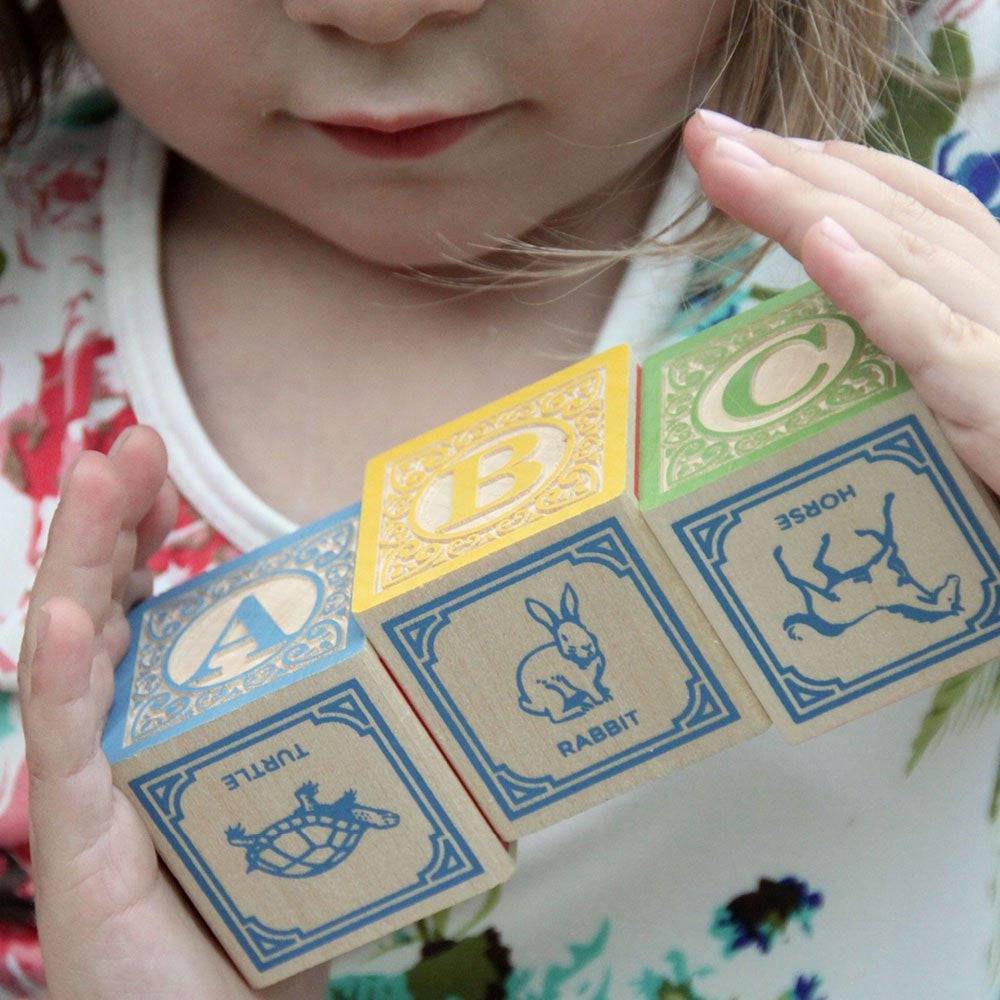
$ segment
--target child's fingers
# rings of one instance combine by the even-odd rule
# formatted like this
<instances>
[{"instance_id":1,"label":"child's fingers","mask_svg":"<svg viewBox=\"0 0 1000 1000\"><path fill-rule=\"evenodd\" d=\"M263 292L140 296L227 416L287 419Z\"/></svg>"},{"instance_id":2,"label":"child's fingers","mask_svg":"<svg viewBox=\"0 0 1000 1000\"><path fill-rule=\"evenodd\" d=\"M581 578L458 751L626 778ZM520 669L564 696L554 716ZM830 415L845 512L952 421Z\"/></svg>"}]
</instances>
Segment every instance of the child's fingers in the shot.
<instances>
[{"instance_id":1,"label":"child's fingers","mask_svg":"<svg viewBox=\"0 0 1000 1000\"><path fill-rule=\"evenodd\" d=\"M113 805L109 768L100 748L100 735L104 720L93 694L92 681L95 641L93 622L87 611L71 599L59 596L47 601L39 615L42 635L28 669L31 675L30 692L22 700L26 755L30 783L29 796L37 864L47 866L71 863L80 852L102 836L111 819Z\"/></svg>"},{"instance_id":2,"label":"child's fingers","mask_svg":"<svg viewBox=\"0 0 1000 1000\"><path fill-rule=\"evenodd\" d=\"M84 962L94 958L93 944L102 940L112 950L117 944L104 925L111 918L139 912L138 903L161 885L154 848L137 815L113 787L111 769L99 743L110 700L107 682L112 677L112 664L95 636L91 615L71 599L57 595L40 608L41 637L28 671L32 678L29 693L21 699L29 783L30 839L39 923L66 942L90 942ZM81 970L57 970L65 955L58 952L50 956L54 980L71 983ZM129 933L128 919L117 926Z\"/></svg>"},{"instance_id":3,"label":"child's fingers","mask_svg":"<svg viewBox=\"0 0 1000 1000\"><path fill-rule=\"evenodd\" d=\"M123 528L119 533L111 560L112 570L111 595L112 601L121 601L121 596L126 588L135 564L136 546L137 542L135 531Z\"/></svg>"},{"instance_id":4,"label":"child's fingers","mask_svg":"<svg viewBox=\"0 0 1000 1000\"><path fill-rule=\"evenodd\" d=\"M930 169L903 157L842 140L835 140L822 144L823 154L854 165L924 205L939 216L947 218L974 235L995 253L1000 255L1000 225L982 202L966 188L941 176Z\"/></svg>"},{"instance_id":5,"label":"child's fingers","mask_svg":"<svg viewBox=\"0 0 1000 1000\"><path fill-rule=\"evenodd\" d=\"M872 341L904 367L924 401L935 411L958 453L995 491L1000 491L1000 474L995 457L1000 453L1000 396L996 388L1000 381L1000 336L940 300L920 284L894 270L887 262L860 247L852 234L826 219L809 229L803 244L803 263L810 276L828 293L839 309L856 318Z\"/></svg>"},{"instance_id":6,"label":"child's fingers","mask_svg":"<svg viewBox=\"0 0 1000 1000\"><path fill-rule=\"evenodd\" d=\"M114 680L114 672L128 648L131 635L130 628L122 605L116 603L112 612L104 621L98 637L98 648L106 655L97 661L92 679L93 683L99 684L101 693L113 688ZM109 667L106 677L103 667L106 662Z\"/></svg>"},{"instance_id":7,"label":"child's fingers","mask_svg":"<svg viewBox=\"0 0 1000 1000\"><path fill-rule=\"evenodd\" d=\"M66 477L62 498L52 520L46 552L34 583L23 645L22 666L34 653L35 610L52 597L63 594L73 600L90 615L93 628L97 628L109 609L113 570L112 562L117 545L126 497L114 468L105 456L89 452L82 454Z\"/></svg>"},{"instance_id":8,"label":"child's fingers","mask_svg":"<svg viewBox=\"0 0 1000 1000\"><path fill-rule=\"evenodd\" d=\"M179 497L176 489L168 477L163 483L151 507L136 527L137 543L135 558L135 567L144 567L149 559L162 545L167 535L176 526L179 506Z\"/></svg>"},{"instance_id":9,"label":"child's fingers","mask_svg":"<svg viewBox=\"0 0 1000 1000\"><path fill-rule=\"evenodd\" d=\"M115 664L127 647L128 631L119 607L124 593L134 589L133 574L141 554L143 568L151 547L155 547L169 517L176 516L176 493L166 480L167 458L161 438L149 428L138 426L125 431L107 457L91 451L82 454L65 477L61 499L50 528L47 549L34 584L22 648L21 667L34 656L35 609L57 594L70 598L89 614L98 644ZM26 692L31 684L30 674L22 669L20 681ZM111 680L102 678L102 693Z\"/></svg>"},{"instance_id":10,"label":"child's fingers","mask_svg":"<svg viewBox=\"0 0 1000 1000\"><path fill-rule=\"evenodd\" d=\"M855 196L873 207L879 207L878 198L893 197L901 209L919 216L921 206L943 219L950 220L958 228L973 235L984 245L1000 257L1000 226L986 207L971 191L911 160L852 142L836 139L803 148L792 141L766 129L748 129L730 133L779 166L795 170L819 159L826 160ZM698 115L693 115L685 129L685 140L694 157L710 145L718 133ZM803 153L811 159L795 158ZM894 196L887 191L886 186L894 190Z\"/></svg>"},{"instance_id":11,"label":"child's fingers","mask_svg":"<svg viewBox=\"0 0 1000 1000\"><path fill-rule=\"evenodd\" d=\"M821 152L798 148L786 140L763 133L764 156L771 162L790 171L817 188L847 197L897 224L906 228L937 247L947 248L967 263L970 268L980 271L986 280L996 284L1000 283L1000 258L993 246L953 219L937 212L928 204L928 190L919 194L904 190L902 178L894 177L888 180L874 175L849 161ZM935 184L924 184L925 188L948 185L958 187L927 171Z\"/></svg>"},{"instance_id":12,"label":"child's fingers","mask_svg":"<svg viewBox=\"0 0 1000 1000\"><path fill-rule=\"evenodd\" d=\"M905 224L895 221L849 196L821 188L790 171L769 163L743 144L721 138L705 152L697 166L704 190L713 203L746 225L781 244L792 255L801 259L803 239L810 226L829 215L848 228L858 241L896 271L928 289L932 295L985 326L996 321L999 280L993 282L952 249L932 242Z\"/></svg>"},{"instance_id":13,"label":"child's fingers","mask_svg":"<svg viewBox=\"0 0 1000 1000\"><path fill-rule=\"evenodd\" d=\"M115 669L127 650L131 634L127 620L121 611L117 610L105 622L95 646L95 653L91 678L91 692L94 702L96 714L102 721L106 719L113 703L115 686Z\"/></svg>"},{"instance_id":14,"label":"child's fingers","mask_svg":"<svg viewBox=\"0 0 1000 1000\"><path fill-rule=\"evenodd\" d=\"M120 476L126 499L123 520L124 527L134 530L147 514L158 495L167 475L167 453L162 439L156 431L146 425L136 425L125 430L116 442L108 456Z\"/></svg>"},{"instance_id":15,"label":"child's fingers","mask_svg":"<svg viewBox=\"0 0 1000 1000\"><path fill-rule=\"evenodd\" d=\"M165 448L159 435L150 428L141 425L127 429L115 443L108 457L120 477L126 498L122 527L112 561L113 567L112 597L119 601L128 584L132 572L136 565L143 565L146 557L138 563L138 526L146 520L157 501L166 481L167 457Z\"/></svg>"},{"instance_id":16,"label":"child's fingers","mask_svg":"<svg viewBox=\"0 0 1000 1000\"><path fill-rule=\"evenodd\" d=\"M147 600L153 594L154 582L154 574L147 568L136 569L132 574L122 598L122 607L127 611L139 602Z\"/></svg>"},{"instance_id":17,"label":"child's fingers","mask_svg":"<svg viewBox=\"0 0 1000 1000\"><path fill-rule=\"evenodd\" d=\"M50 527L45 556L39 570L39 578L45 589L67 593L72 589L79 590L83 605L95 617L103 608L109 589L111 564L121 527L126 498L121 482L110 461L99 453L87 452L79 457L68 476ZM86 596L92 593L103 593L103 600L97 607L87 603Z\"/></svg>"}]
</instances>

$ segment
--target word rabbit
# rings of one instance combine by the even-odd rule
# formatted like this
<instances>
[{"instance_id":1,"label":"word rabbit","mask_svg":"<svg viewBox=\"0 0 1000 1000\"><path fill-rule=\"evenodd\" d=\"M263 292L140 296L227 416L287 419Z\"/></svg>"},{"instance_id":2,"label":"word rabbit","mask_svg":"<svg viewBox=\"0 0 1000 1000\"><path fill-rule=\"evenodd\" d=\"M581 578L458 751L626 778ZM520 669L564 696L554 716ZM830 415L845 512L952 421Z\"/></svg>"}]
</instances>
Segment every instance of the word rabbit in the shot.
<instances>
[{"instance_id":1,"label":"word rabbit","mask_svg":"<svg viewBox=\"0 0 1000 1000\"><path fill-rule=\"evenodd\" d=\"M928 588L914 578L899 551L891 515L895 494L888 492L883 503L883 529L855 529L855 536L873 538L879 546L870 558L854 567L840 571L826 562L826 555L830 545L830 534L824 534L812 565L824 578L824 585L820 586L793 573L783 558L781 545L774 550L774 557L785 577L799 592L805 604L805 611L792 614L785 618L783 626L790 639L801 641L800 628L805 626L824 636L837 636L877 612L885 612L924 624L960 614L963 610L960 598L960 578L950 573L938 587Z\"/></svg>"},{"instance_id":2,"label":"word rabbit","mask_svg":"<svg viewBox=\"0 0 1000 1000\"><path fill-rule=\"evenodd\" d=\"M559 723L582 716L595 707L612 699L611 692L601 682L605 666L605 659L596 636L580 622L578 596L568 582L563 590L559 615L541 601L528 598L525 603L529 615L549 631L552 641L529 652L520 662L517 669L517 683L520 694L519 707L528 714L548 717L552 722Z\"/></svg>"}]
</instances>

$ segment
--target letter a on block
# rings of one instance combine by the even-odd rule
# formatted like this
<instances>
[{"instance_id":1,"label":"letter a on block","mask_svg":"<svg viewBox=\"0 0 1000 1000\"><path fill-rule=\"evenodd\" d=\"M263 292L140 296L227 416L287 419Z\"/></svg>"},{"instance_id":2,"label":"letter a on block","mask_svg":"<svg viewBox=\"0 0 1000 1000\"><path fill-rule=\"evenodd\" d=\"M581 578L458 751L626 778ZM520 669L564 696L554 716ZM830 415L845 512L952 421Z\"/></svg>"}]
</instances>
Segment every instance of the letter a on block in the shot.
<instances>
[{"instance_id":1,"label":"letter a on block","mask_svg":"<svg viewBox=\"0 0 1000 1000\"><path fill-rule=\"evenodd\" d=\"M638 513L634 490L635 370L626 348L594 357L373 459L367 468L354 606L361 625L501 836L512 838L569 816L637 783L750 737L766 726L766 717ZM610 739L608 723L631 713L638 723Z\"/></svg>"},{"instance_id":2,"label":"letter a on block","mask_svg":"<svg viewBox=\"0 0 1000 1000\"><path fill-rule=\"evenodd\" d=\"M243 651L247 660L286 641L288 637L265 610L256 596L250 595L242 600L220 635L191 679L191 683L197 685L222 673L224 668L214 664L217 656L251 643L251 648Z\"/></svg>"},{"instance_id":3,"label":"letter a on block","mask_svg":"<svg viewBox=\"0 0 1000 1000\"><path fill-rule=\"evenodd\" d=\"M489 826L365 639L349 611L358 515L356 506L211 570L136 607L130 614L132 645L115 675L115 694L103 741L115 782L145 820L161 857L251 986L263 987L492 888L514 869L509 852Z\"/></svg>"},{"instance_id":4,"label":"letter a on block","mask_svg":"<svg viewBox=\"0 0 1000 1000\"><path fill-rule=\"evenodd\" d=\"M643 370L641 502L644 515L775 722L790 741L801 741L1000 655L1000 542L994 502L961 464L899 367L866 339L859 325L810 282L649 358Z\"/></svg>"}]
</instances>

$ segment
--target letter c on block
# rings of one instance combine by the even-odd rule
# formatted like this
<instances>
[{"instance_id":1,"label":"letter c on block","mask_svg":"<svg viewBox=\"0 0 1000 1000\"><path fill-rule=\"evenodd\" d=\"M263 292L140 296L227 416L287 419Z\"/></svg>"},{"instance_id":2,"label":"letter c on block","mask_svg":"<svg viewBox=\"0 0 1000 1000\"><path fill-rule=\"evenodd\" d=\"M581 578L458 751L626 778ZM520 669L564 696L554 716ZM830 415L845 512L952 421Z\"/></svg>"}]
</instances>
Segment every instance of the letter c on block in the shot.
<instances>
[{"instance_id":1,"label":"letter c on block","mask_svg":"<svg viewBox=\"0 0 1000 1000\"><path fill-rule=\"evenodd\" d=\"M697 407L697 419L708 430L723 433L738 433L759 427L785 416L817 397L850 364L858 339L853 327L841 319L826 318L783 331L738 357L709 382L700 395Z\"/></svg>"}]
</instances>

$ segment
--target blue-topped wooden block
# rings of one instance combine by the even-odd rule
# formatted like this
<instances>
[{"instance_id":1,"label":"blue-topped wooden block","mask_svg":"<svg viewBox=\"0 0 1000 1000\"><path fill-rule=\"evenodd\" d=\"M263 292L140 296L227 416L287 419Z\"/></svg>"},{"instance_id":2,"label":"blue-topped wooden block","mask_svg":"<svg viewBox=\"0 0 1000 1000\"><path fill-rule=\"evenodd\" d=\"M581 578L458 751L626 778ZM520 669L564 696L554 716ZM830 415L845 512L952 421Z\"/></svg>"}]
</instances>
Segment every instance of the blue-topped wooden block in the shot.
<instances>
[{"instance_id":1,"label":"blue-topped wooden block","mask_svg":"<svg viewBox=\"0 0 1000 1000\"><path fill-rule=\"evenodd\" d=\"M116 675L115 696L103 739L118 787L131 799L149 826L161 856L251 985L265 986L503 882L513 870L510 854L480 814L349 614L359 508L355 506L219 567L136 607L130 615L133 641Z\"/></svg>"}]
</instances>

